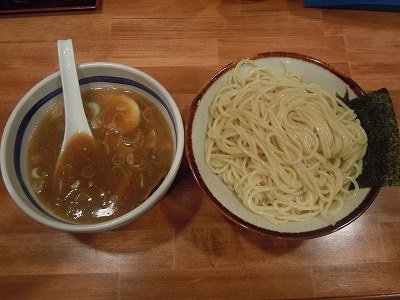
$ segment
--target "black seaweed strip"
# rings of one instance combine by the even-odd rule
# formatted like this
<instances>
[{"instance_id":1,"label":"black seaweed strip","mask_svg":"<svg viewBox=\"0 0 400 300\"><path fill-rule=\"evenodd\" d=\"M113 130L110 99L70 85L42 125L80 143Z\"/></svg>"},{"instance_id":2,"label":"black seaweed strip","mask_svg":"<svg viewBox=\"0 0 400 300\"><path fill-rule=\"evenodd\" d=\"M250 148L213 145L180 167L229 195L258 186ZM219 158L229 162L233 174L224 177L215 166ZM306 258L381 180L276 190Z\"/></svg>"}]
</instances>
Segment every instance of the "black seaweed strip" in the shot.
<instances>
[{"instance_id":1,"label":"black seaweed strip","mask_svg":"<svg viewBox=\"0 0 400 300\"><path fill-rule=\"evenodd\" d=\"M384 88L359 97L349 101L345 99L345 103L354 110L360 120L362 126L366 132L368 137L368 146L366 154L363 160L363 173L356 179L361 187L376 187L400 185L400 145L399 130L393 105L388 90Z\"/></svg>"}]
</instances>

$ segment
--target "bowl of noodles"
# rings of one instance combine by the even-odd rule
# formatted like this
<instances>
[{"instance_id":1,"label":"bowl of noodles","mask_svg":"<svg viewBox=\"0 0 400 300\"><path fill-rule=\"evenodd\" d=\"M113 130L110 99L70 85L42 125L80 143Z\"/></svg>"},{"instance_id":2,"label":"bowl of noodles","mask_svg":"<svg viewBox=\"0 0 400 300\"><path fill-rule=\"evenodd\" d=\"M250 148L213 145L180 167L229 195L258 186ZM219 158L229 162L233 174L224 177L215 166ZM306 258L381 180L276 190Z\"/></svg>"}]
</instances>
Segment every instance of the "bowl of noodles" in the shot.
<instances>
[{"instance_id":1,"label":"bowl of noodles","mask_svg":"<svg viewBox=\"0 0 400 300\"><path fill-rule=\"evenodd\" d=\"M205 84L194 99L187 119L186 136L186 152L192 172L201 189L223 214L236 223L260 233L281 238L312 238L332 233L349 224L362 214L373 201L379 189L359 188L356 178L362 173L362 161L367 148L367 136L356 115L342 100L355 98L365 94L358 84L329 65L311 57L293 53L271 52L236 61L224 67Z\"/></svg>"}]
</instances>

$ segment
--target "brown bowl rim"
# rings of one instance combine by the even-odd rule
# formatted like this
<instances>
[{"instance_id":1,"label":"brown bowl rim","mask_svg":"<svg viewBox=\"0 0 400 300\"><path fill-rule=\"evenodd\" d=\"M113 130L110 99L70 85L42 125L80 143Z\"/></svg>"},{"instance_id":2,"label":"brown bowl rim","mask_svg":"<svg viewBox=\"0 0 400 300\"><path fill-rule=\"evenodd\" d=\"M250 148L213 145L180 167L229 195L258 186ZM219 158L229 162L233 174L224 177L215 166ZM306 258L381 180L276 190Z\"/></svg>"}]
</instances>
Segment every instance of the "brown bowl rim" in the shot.
<instances>
[{"instance_id":1,"label":"brown bowl rim","mask_svg":"<svg viewBox=\"0 0 400 300\"><path fill-rule=\"evenodd\" d=\"M192 138L192 128L195 115L198 107L205 93L212 85L218 79L227 72L231 70L241 59L239 59L225 66L221 69L207 82L202 87L195 97L191 105L186 119L185 134L185 151L189 166L194 177L201 190L207 197L218 209L222 214L235 223L243 227L263 235L279 238L292 239L306 239L324 236L337 231L342 228L348 225L361 216L372 203L381 189L379 188L371 188L364 200L349 214L335 224L314 230L299 232L283 232L275 231L263 228L250 223L242 219L223 206L219 200L212 194L203 180L198 169L193 153ZM329 64L310 56L292 52L264 52L248 57L248 59L255 60L265 58L270 58L274 57L298 59L319 66L332 73L347 83L357 96L365 95L365 91L353 80L339 71Z\"/></svg>"}]
</instances>

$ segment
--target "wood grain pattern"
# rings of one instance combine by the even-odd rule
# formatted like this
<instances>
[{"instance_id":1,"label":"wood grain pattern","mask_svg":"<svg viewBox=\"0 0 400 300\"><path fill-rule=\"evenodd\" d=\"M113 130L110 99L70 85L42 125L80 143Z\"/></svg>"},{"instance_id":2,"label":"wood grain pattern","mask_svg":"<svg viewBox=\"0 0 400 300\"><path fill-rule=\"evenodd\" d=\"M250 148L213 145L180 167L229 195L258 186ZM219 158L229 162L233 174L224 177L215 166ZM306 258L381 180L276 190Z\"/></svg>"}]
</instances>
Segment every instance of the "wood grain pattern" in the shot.
<instances>
[{"instance_id":1,"label":"wood grain pattern","mask_svg":"<svg viewBox=\"0 0 400 300\"><path fill-rule=\"evenodd\" d=\"M0 188L0 277L0 299L123 299L141 298L186 299L268 299L323 298L364 299L397 298L400 294L400 187L383 188L370 208L353 223L333 234L316 239L301 241L281 240L262 236L237 226L225 218L201 192L191 174L187 162L185 158L170 192L149 212L136 221L112 231L95 234L71 234L50 229L30 219L15 205L1 181ZM19 100L34 84L58 69L56 40L73 38L77 63L96 61L111 61L137 67L159 80L173 95L185 120L192 100L201 87L223 66L235 60L261 52L274 51L296 52L316 57L350 76L368 92L386 86L392 97L398 120L400 116L400 19L399 13L348 10L304 9L302 1L208 0L189 1L173 0L115 0L104 1L102 10L94 12L6 16L0 18L0 127L2 132L8 117Z\"/></svg>"}]
</instances>

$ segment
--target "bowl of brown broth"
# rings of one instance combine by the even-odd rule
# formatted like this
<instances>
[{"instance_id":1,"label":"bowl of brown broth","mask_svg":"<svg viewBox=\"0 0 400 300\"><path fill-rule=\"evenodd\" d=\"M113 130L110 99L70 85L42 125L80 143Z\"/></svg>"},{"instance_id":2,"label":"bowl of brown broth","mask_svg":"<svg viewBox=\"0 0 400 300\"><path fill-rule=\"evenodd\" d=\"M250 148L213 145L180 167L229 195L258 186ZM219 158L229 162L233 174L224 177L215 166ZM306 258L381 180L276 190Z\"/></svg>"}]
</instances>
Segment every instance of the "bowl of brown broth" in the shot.
<instances>
[{"instance_id":1,"label":"bowl of brown broth","mask_svg":"<svg viewBox=\"0 0 400 300\"><path fill-rule=\"evenodd\" d=\"M60 151L64 133L64 109L60 73L56 72L38 83L22 98L13 111L4 129L1 146L1 169L5 184L12 198L21 209L35 220L54 228L74 232L91 232L111 229L120 226L141 216L159 201L166 193L174 180L180 166L184 144L183 124L179 110L170 94L159 82L144 72L128 66L111 63L89 63L78 65L77 70L85 112L94 138L93 144L83 147L78 136L74 139L68 152L70 156L64 157L60 176L54 176L55 167Z\"/></svg>"}]
</instances>

